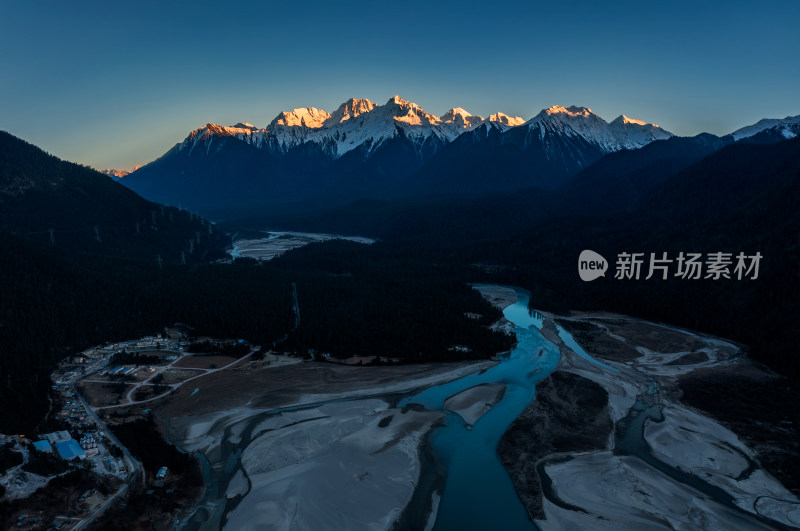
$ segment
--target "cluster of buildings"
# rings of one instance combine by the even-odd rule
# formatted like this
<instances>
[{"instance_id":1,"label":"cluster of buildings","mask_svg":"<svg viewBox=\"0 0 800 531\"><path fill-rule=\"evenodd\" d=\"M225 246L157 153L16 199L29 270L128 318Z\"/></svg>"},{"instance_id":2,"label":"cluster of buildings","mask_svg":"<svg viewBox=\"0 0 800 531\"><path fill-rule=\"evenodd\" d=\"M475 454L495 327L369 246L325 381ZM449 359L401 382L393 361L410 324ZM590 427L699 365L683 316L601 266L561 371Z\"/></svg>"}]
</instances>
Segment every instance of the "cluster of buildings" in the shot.
<instances>
[{"instance_id":1,"label":"cluster of buildings","mask_svg":"<svg viewBox=\"0 0 800 531\"><path fill-rule=\"evenodd\" d=\"M42 435L44 438L34 442L33 445L38 451L45 452L54 452L61 458L68 461L77 458L82 460L86 458L86 454L80 444L72 438L71 434L67 431L63 430Z\"/></svg>"},{"instance_id":2,"label":"cluster of buildings","mask_svg":"<svg viewBox=\"0 0 800 531\"><path fill-rule=\"evenodd\" d=\"M95 473L124 479L130 477L129 464L124 458L112 456L114 445L106 439L102 422L97 425L77 395L74 386L84 376L98 373L130 375L139 370L154 372L154 367L116 366L107 371L114 355L125 351L170 350L179 355L187 344L185 334L177 328L169 328L164 333L131 341L111 343L86 350L61 361L51 376L53 380L52 388L63 400L63 407L54 415L70 429L39 435L34 442L23 435L5 436L0 433L0 445L10 440L20 449L32 442L32 448L40 452L48 453L68 462L82 461L81 467L92 467ZM13 477L4 478L3 486L9 487L13 481L16 498L27 496L48 479L16 470ZM81 515L102 501L103 497L91 490L84 493L75 503L76 512ZM15 528L41 529L42 517L49 521L49 516L22 514L17 516ZM58 515L47 528L56 529L75 524L67 518ZM156 481L160 487L167 481L169 473L167 467L161 467L156 475ZM26 457L28 461L35 456L29 452ZM177 359L176 355L165 359Z\"/></svg>"},{"instance_id":3,"label":"cluster of buildings","mask_svg":"<svg viewBox=\"0 0 800 531\"><path fill-rule=\"evenodd\" d=\"M105 357L117 351L113 345L102 347L97 347L90 349L70 358L67 358L61 361L57 370L52 375L53 381L59 384L67 384L72 383L86 373L87 369L100 364L105 363Z\"/></svg>"},{"instance_id":4,"label":"cluster of buildings","mask_svg":"<svg viewBox=\"0 0 800 531\"><path fill-rule=\"evenodd\" d=\"M154 349L175 348L178 341L186 336L177 328L165 328L165 335L159 334L155 336L147 336L135 341L124 344L128 350L132 349L149 350Z\"/></svg>"},{"instance_id":5,"label":"cluster of buildings","mask_svg":"<svg viewBox=\"0 0 800 531\"><path fill-rule=\"evenodd\" d=\"M169 341L164 339L160 337L155 338L147 337L149 338L144 338L138 341L129 343L128 346L129 347L142 350L148 349L156 349L163 348L167 343Z\"/></svg>"},{"instance_id":6,"label":"cluster of buildings","mask_svg":"<svg viewBox=\"0 0 800 531\"><path fill-rule=\"evenodd\" d=\"M134 367L124 366L119 366L111 369L107 371L107 375L132 375L138 369Z\"/></svg>"},{"instance_id":7,"label":"cluster of buildings","mask_svg":"<svg viewBox=\"0 0 800 531\"><path fill-rule=\"evenodd\" d=\"M86 411L80 402L75 399L73 391L65 391L62 396L65 398L65 403L61 410L56 414L56 418L60 420L69 421L75 424L81 424L86 422Z\"/></svg>"},{"instance_id":8,"label":"cluster of buildings","mask_svg":"<svg viewBox=\"0 0 800 531\"><path fill-rule=\"evenodd\" d=\"M84 434L79 442L80 446L88 457L92 457L99 454L99 451L96 439L93 434Z\"/></svg>"},{"instance_id":9,"label":"cluster of buildings","mask_svg":"<svg viewBox=\"0 0 800 531\"><path fill-rule=\"evenodd\" d=\"M167 350L182 351L186 344L183 340L186 336L177 328L166 328L164 334L158 334L154 336L146 336L134 341L124 341L91 348L72 357L64 360L59 364L59 369L53 373L53 378L56 383L70 385L85 374L101 367L109 361L112 355L124 351L132 352L154 350ZM129 374L136 370L135 368L123 367L114 367L120 371L108 374Z\"/></svg>"}]
</instances>

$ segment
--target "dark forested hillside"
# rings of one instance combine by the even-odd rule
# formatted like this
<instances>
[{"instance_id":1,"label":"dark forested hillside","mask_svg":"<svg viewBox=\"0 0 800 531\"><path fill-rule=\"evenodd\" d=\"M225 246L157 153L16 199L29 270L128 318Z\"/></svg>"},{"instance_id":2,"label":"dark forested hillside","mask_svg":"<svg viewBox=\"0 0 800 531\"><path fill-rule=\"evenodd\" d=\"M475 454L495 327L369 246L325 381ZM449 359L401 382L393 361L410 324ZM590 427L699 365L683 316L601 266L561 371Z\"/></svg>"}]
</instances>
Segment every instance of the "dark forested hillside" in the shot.
<instances>
[{"instance_id":1,"label":"dark forested hillside","mask_svg":"<svg viewBox=\"0 0 800 531\"><path fill-rule=\"evenodd\" d=\"M558 188L570 177L601 158L605 153L599 146L579 136L565 136L541 132L539 128L524 125L501 132L486 123L471 131L466 132L444 147L406 183L405 195L450 194L462 194L479 195L489 192L511 192L518 189L529 187L548 189Z\"/></svg>"},{"instance_id":2,"label":"dark forested hillside","mask_svg":"<svg viewBox=\"0 0 800 531\"><path fill-rule=\"evenodd\" d=\"M529 229L553 219L574 216L609 216L633 207L645 196L671 176L698 162L730 143L733 139L704 134L693 137L676 137L655 141L637 150L624 150L606 155L576 174L555 191L552 184L540 188L530 187L533 172L545 181L551 174L535 165L528 167L528 159L519 154L514 165L498 165L497 160L513 158L510 152L520 152L520 147L508 142L490 151L477 136L485 134L486 126L462 135L441 150L418 175L420 191L437 190L438 193L403 199L363 199L333 209L296 211L270 209L224 223L233 228L249 227L262 229L266 226L369 236L392 240L424 237L426 242L439 241L444 243L464 237L484 238L506 232ZM436 188L439 178L453 181L446 187ZM482 151L486 160L479 165L475 161ZM448 162L431 172L440 159ZM498 172L505 174L501 181L492 176ZM499 136L500 132L490 129L488 135Z\"/></svg>"},{"instance_id":3,"label":"dark forested hillside","mask_svg":"<svg viewBox=\"0 0 800 531\"><path fill-rule=\"evenodd\" d=\"M314 245L290 253L273 265L239 264L164 266L135 264L116 260L89 259L77 253L33 246L0 232L0 241L5 251L0 258L0 289L3 294L0 318L0 397L7 406L0 413L0 431L31 429L46 411L50 372L61 358L80 349L108 341L127 339L158 331L178 321L193 327L196 333L222 337L243 337L257 344L269 345L295 327L291 285L296 282L302 320L300 328L278 347L305 356L311 349L343 357L360 354L396 357L412 361L448 360L489 357L512 346L508 337L487 328L500 314L447 268L430 267L429 262L378 252L364 245L336 242L332 246ZM470 352L448 350L455 345L470 346ZM467 312L482 315L477 319L467 317Z\"/></svg>"},{"instance_id":4,"label":"dark forested hillside","mask_svg":"<svg viewBox=\"0 0 800 531\"><path fill-rule=\"evenodd\" d=\"M800 252L800 139L769 145L738 144L729 146L669 178L628 211L608 218L556 218L531 229L500 236L493 241L456 243L436 251L440 260L457 256L466 263L485 261L502 267L494 277L533 287L532 305L559 310L578 309L610 310L688 327L738 340L748 345L753 356L785 374L800 376L796 330L800 329L800 277L798 271ZM666 252L674 260L680 252L762 254L758 279L687 280L676 278L643 280L648 273L646 262L640 280L614 280L615 257L622 252L658 253ZM577 276L577 257L582 249L594 249L611 262L607 277L587 284Z\"/></svg>"},{"instance_id":5,"label":"dark forested hillside","mask_svg":"<svg viewBox=\"0 0 800 531\"><path fill-rule=\"evenodd\" d=\"M67 355L97 344L155 333L176 322L183 322L195 328L197 333L225 337L246 337L255 342L272 341L286 332L292 322L290 280L276 272L265 274L260 268L232 265L173 265L159 269L157 265L86 256L78 253L32 245L0 232L0 291L3 295L0 308L0 398L5 406L0 413L0 431L29 429L41 419L47 407L50 373L58 361Z\"/></svg>"},{"instance_id":6,"label":"dark forested hillside","mask_svg":"<svg viewBox=\"0 0 800 531\"><path fill-rule=\"evenodd\" d=\"M197 263L224 256L224 250L229 244L229 238L207 221L188 212L162 206L143 199L106 176L86 167L61 160L5 132L0 133L0 228L34 244L68 249L94 256L116 256L155 262L159 254L165 263Z\"/></svg>"},{"instance_id":7,"label":"dark forested hillside","mask_svg":"<svg viewBox=\"0 0 800 531\"><path fill-rule=\"evenodd\" d=\"M529 190L510 196L487 197L480 201L459 200L387 202L362 201L342 210L288 221L302 227L305 222L318 230L328 222L331 231L377 235L385 239L385 249L452 269L451 274L463 280L504 282L532 288L534 306L559 311L574 309L610 310L683 326L735 339L749 346L753 356L785 374L800 376L795 330L800 329L800 278L797 273L800 260L800 190L800 139L770 144L736 143L717 150L720 141L711 138L697 147L696 157L707 149L709 155L694 163L674 162L680 170L670 176L660 176L635 192L643 197L606 216L581 212L581 203L577 198L572 210L558 208L565 199L557 193ZM763 254L758 280L613 280L616 257L620 252L667 253L674 259L679 252ZM597 186L606 186L606 197L627 193L627 175L608 161L585 183L584 195ZM577 256L583 248L598 251L611 262L607 277L590 283L581 282L577 274ZM640 156L633 153L617 153L608 157L621 158ZM660 148L666 159L674 159L668 149Z\"/></svg>"},{"instance_id":8,"label":"dark forested hillside","mask_svg":"<svg viewBox=\"0 0 800 531\"><path fill-rule=\"evenodd\" d=\"M624 150L607 155L570 179L563 188L561 202L567 213L572 214L578 212L595 215L610 215L633 205L671 176L709 156L731 142L730 138L721 138L708 134L702 134L694 137L677 137L656 141L636 150Z\"/></svg>"},{"instance_id":9,"label":"dark forested hillside","mask_svg":"<svg viewBox=\"0 0 800 531\"><path fill-rule=\"evenodd\" d=\"M269 153L230 137L224 137L203 143L195 149L179 149L179 144L158 159L125 177L121 183L143 196L170 205L190 205L199 209L224 210L248 205L268 203L264 198L275 200L285 199L281 185L283 165Z\"/></svg>"},{"instance_id":10,"label":"dark forested hillside","mask_svg":"<svg viewBox=\"0 0 800 531\"><path fill-rule=\"evenodd\" d=\"M484 359L511 348L511 337L490 331L489 326L502 317L502 313L484 300L460 275L454 274L458 267L432 264L426 258L397 252L390 247L376 244L370 246L339 240L322 244L312 244L295 250L275 260L275 266L292 271L300 278L297 288L302 320L298 329L281 348L305 353L310 348L339 357L380 355L399 358L408 361L450 361L462 359ZM456 346L468 347L469 351L457 350Z\"/></svg>"}]
</instances>

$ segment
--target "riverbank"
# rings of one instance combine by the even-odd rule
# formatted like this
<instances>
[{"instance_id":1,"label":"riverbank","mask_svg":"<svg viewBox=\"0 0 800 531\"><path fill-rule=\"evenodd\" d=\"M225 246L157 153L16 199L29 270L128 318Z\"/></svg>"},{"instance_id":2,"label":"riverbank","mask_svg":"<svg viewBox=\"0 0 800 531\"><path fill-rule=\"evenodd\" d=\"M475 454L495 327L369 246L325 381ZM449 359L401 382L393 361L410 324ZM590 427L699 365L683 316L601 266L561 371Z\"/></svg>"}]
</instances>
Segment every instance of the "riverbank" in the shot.
<instances>
[{"instance_id":1,"label":"riverbank","mask_svg":"<svg viewBox=\"0 0 800 531\"><path fill-rule=\"evenodd\" d=\"M434 525L440 531L495 527L500 514L505 530L532 529L530 515L541 529L646 527L653 528L719 526L723 528L758 529L793 525L795 497L756 465L751 451L726 428L680 403L679 379L698 368L735 367L740 359L736 347L725 341L640 321L633 324L606 316L600 319L553 316L528 311L526 293L515 291L516 301L503 309L508 328L516 334L517 346L499 362L358 367L315 362L279 366L255 363L199 379L193 392L181 391L154 408L169 421L171 439L181 447L203 455L207 490L199 508L183 527L189 530L232 528L388 529L399 521L413 529ZM571 334L591 325L593 338L605 336L603 361L595 358L591 342L580 344ZM510 300L509 291L493 289L490 296L500 305ZM504 444L500 439L510 426L516 437Z\"/></svg>"},{"instance_id":2,"label":"riverbank","mask_svg":"<svg viewBox=\"0 0 800 531\"><path fill-rule=\"evenodd\" d=\"M519 297L519 288L514 288L509 286L482 284L475 284L472 286L478 290L486 300L501 310L505 310L509 306L518 301Z\"/></svg>"},{"instance_id":3,"label":"riverbank","mask_svg":"<svg viewBox=\"0 0 800 531\"><path fill-rule=\"evenodd\" d=\"M526 508L541 529L645 527L649 528L708 527L747 529L771 529L800 524L800 500L759 466L752 451L724 426L681 403L679 380L696 371L732 370L743 361L735 344L687 331L606 314L598 319L586 317L556 318L553 326L562 323L581 341L581 357L560 338L575 339L562 329L556 338L545 317L541 333L557 344L562 352L557 372L539 385L537 397L507 431L497 449ZM602 397L581 406L581 396L599 388L607 397L607 408L598 408ZM606 362L591 361L595 346ZM596 427L613 423L613 430L595 432ZM566 386L557 380L566 378L576 385ZM571 426L580 413L589 416Z\"/></svg>"},{"instance_id":4,"label":"riverbank","mask_svg":"<svg viewBox=\"0 0 800 531\"><path fill-rule=\"evenodd\" d=\"M679 378L680 402L709 414L735 433L749 447L753 449L760 464L796 495L800 497L800 412L795 401L800 394L800 382L777 375L761 365L744 358L738 365L715 370L707 369L698 370Z\"/></svg>"},{"instance_id":5,"label":"riverbank","mask_svg":"<svg viewBox=\"0 0 800 531\"><path fill-rule=\"evenodd\" d=\"M542 482L536 469L541 459L548 455L566 452L582 452L605 449L613 429L608 410L608 394L602 387L588 379L569 372L556 371L537 385L536 398L511 425L501 439L497 450L503 464L514 481L517 491L532 519L540 520L545 518L543 507Z\"/></svg>"},{"instance_id":6,"label":"riverbank","mask_svg":"<svg viewBox=\"0 0 800 531\"><path fill-rule=\"evenodd\" d=\"M219 413L223 418L231 411L265 411L282 407L308 404L345 397L354 398L377 394L392 394L408 389L433 385L492 367L497 362L489 361L386 365L364 367L322 362L304 362L295 358L269 354L264 361L254 362L199 378L158 405L159 415L175 420L175 426L183 426L206 414Z\"/></svg>"}]
</instances>

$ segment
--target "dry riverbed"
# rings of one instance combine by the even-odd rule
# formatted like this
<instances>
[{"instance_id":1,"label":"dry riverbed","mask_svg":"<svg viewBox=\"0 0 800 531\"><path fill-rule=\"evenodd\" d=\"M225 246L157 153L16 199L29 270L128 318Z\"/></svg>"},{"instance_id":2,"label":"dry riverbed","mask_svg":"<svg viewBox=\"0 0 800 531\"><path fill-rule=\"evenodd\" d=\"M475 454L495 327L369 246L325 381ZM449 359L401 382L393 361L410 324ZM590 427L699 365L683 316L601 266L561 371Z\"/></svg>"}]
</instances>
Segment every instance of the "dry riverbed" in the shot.
<instances>
[{"instance_id":1,"label":"dry riverbed","mask_svg":"<svg viewBox=\"0 0 800 531\"><path fill-rule=\"evenodd\" d=\"M198 392L191 394L181 393L158 408L158 414L168 422L171 441L186 451L199 452L207 458L218 495L204 498L203 507L191 520L189 528L268 529L389 529L411 498L420 472L420 446L424 437L442 417L444 413L394 407L392 395L446 382L495 365L491 362L365 367L312 362L221 374L197 380ZM502 388L479 389L462 398L465 415L478 417L479 410L502 393Z\"/></svg>"}]
</instances>

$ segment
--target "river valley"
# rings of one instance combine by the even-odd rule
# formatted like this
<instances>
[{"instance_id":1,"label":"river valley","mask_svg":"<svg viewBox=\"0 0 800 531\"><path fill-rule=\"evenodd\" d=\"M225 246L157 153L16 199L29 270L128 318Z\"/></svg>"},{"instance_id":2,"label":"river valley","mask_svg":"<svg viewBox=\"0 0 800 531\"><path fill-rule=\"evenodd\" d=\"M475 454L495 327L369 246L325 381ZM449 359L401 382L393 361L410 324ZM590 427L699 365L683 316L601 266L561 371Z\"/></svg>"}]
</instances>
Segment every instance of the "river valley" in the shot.
<instances>
[{"instance_id":1,"label":"river valley","mask_svg":"<svg viewBox=\"0 0 800 531\"><path fill-rule=\"evenodd\" d=\"M517 346L494 362L360 368L314 362L258 368L235 381L201 381L196 394L178 397L158 411L168 422L170 439L181 448L202 456L208 488L197 510L180 524L187 529L426 529L449 530L502 528L509 529L619 528L634 525L639 529L785 529L800 525L800 501L760 467L751 450L724 426L679 402L675 381L695 369L740 364L739 348L728 341L614 315L564 317L528 311L528 293L511 287L475 285L483 295L504 309L504 330L516 334ZM577 425L563 413L586 399L586 422ZM585 341L587 326L605 339L590 344ZM537 384L548 392L536 398Z\"/></svg>"}]
</instances>

